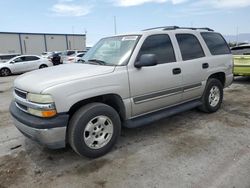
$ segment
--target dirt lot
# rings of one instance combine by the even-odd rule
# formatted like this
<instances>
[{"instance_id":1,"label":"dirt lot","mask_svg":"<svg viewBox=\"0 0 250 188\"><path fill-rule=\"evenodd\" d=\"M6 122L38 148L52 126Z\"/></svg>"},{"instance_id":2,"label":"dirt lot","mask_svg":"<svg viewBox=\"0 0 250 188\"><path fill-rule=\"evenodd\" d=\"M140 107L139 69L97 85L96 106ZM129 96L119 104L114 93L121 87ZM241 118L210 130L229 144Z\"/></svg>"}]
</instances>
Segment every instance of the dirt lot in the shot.
<instances>
[{"instance_id":1,"label":"dirt lot","mask_svg":"<svg viewBox=\"0 0 250 188\"><path fill-rule=\"evenodd\" d=\"M8 112L8 108L12 95L12 86L15 76L0 79L0 188L7 187L84 187L88 188L95 187L111 187L115 188L140 187L179 187L197 187L250 188L250 78L238 78L231 87L225 90L225 99L221 110L214 114L206 114L193 110L175 116L146 127L135 129L123 129L119 142L113 151L99 159L91 160L77 156L70 148L59 150L49 150L40 146L25 138L17 131L12 122Z\"/></svg>"}]
</instances>

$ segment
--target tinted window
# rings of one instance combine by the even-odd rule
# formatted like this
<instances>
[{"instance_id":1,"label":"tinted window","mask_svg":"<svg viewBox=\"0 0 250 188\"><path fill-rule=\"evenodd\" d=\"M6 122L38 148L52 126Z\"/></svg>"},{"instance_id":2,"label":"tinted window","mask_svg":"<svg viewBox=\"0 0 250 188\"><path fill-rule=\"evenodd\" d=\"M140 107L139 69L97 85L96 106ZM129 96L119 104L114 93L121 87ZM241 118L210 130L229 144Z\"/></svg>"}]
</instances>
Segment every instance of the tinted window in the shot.
<instances>
[{"instance_id":1,"label":"tinted window","mask_svg":"<svg viewBox=\"0 0 250 188\"><path fill-rule=\"evenodd\" d=\"M139 57L144 54L155 54L158 62L159 64L164 63L175 62L176 60L172 43L169 36L165 34L161 34L163 35L157 35L149 36L144 42L141 48L139 55Z\"/></svg>"},{"instance_id":2,"label":"tinted window","mask_svg":"<svg viewBox=\"0 0 250 188\"><path fill-rule=\"evenodd\" d=\"M75 51L67 51L66 55L69 56L75 54Z\"/></svg>"},{"instance_id":3,"label":"tinted window","mask_svg":"<svg viewBox=\"0 0 250 188\"><path fill-rule=\"evenodd\" d=\"M205 56L204 52L199 41L194 35L190 34L177 34L176 36L181 52L183 61L188 60L200 58Z\"/></svg>"},{"instance_id":4,"label":"tinted window","mask_svg":"<svg viewBox=\"0 0 250 188\"><path fill-rule=\"evenodd\" d=\"M26 56L25 59L25 61L32 61L39 60L39 58L35 56Z\"/></svg>"},{"instance_id":5,"label":"tinted window","mask_svg":"<svg viewBox=\"0 0 250 188\"><path fill-rule=\"evenodd\" d=\"M211 33L205 32L200 34L202 35L202 36L209 49L211 54L214 55L230 54L231 53L229 48L226 42L222 36L220 34L216 33Z\"/></svg>"},{"instance_id":6,"label":"tinted window","mask_svg":"<svg viewBox=\"0 0 250 188\"><path fill-rule=\"evenodd\" d=\"M235 47L231 49L232 54L235 55L250 55L250 46L238 46L240 47Z\"/></svg>"}]
</instances>

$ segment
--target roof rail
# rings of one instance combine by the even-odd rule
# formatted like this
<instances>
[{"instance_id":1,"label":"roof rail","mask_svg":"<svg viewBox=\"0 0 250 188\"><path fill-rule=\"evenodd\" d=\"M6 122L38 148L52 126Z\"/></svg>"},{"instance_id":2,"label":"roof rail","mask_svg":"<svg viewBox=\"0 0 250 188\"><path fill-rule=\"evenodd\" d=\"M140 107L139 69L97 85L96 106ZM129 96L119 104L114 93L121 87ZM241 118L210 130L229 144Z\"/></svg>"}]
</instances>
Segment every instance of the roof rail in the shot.
<instances>
[{"instance_id":1,"label":"roof rail","mask_svg":"<svg viewBox=\"0 0 250 188\"><path fill-rule=\"evenodd\" d=\"M162 27L157 27L145 29L143 31L153 30L157 29L170 30L174 30L180 28L177 26L160 26Z\"/></svg>"},{"instance_id":2,"label":"roof rail","mask_svg":"<svg viewBox=\"0 0 250 188\"><path fill-rule=\"evenodd\" d=\"M162 26L164 27L159 27L151 28L143 30L144 31L159 29L166 30L172 30L183 29L198 30L202 30L213 31L215 30L205 27L198 28L192 27L186 27L172 26Z\"/></svg>"}]
</instances>

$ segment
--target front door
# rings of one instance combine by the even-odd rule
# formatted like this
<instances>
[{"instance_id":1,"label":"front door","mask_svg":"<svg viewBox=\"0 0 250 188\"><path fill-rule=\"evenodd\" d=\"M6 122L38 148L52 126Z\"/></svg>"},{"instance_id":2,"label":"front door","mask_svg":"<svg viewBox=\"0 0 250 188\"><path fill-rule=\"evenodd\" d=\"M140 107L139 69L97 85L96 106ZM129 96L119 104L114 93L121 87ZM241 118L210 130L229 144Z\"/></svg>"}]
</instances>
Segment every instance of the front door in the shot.
<instances>
[{"instance_id":1,"label":"front door","mask_svg":"<svg viewBox=\"0 0 250 188\"><path fill-rule=\"evenodd\" d=\"M14 59L13 62L12 67L13 67L12 69L13 73L19 73L27 71L28 67L27 68L27 63L25 61L25 57L18 57Z\"/></svg>"},{"instance_id":2,"label":"front door","mask_svg":"<svg viewBox=\"0 0 250 188\"><path fill-rule=\"evenodd\" d=\"M137 61L141 55L146 54L152 54L156 55L158 63L157 65L149 67L143 67L139 69L134 67L130 67L128 71L129 73L130 89L132 101L132 115L135 116L164 108L180 102L182 99L182 83L181 64L176 61L176 57L170 37L166 34L160 34L156 35L152 35L147 37L142 45L138 55Z\"/></svg>"}]
</instances>

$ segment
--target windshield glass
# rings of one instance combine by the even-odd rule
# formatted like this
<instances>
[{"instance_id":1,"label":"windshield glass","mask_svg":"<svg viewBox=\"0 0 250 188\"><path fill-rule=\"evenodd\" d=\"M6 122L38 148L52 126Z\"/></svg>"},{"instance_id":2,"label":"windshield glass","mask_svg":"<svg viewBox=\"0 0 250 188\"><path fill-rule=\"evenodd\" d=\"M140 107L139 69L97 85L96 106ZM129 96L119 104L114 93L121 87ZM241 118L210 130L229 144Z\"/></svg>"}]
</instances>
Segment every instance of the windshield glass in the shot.
<instances>
[{"instance_id":1,"label":"windshield glass","mask_svg":"<svg viewBox=\"0 0 250 188\"><path fill-rule=\"evenodd\" d=\"M87 52L82 58L85 63L92 63L94 62L98 64L105 65L115 66L118 65L125 65L127 64L133 50L139 38L139 36L132 35L128 35L126 36L119 36L101 39L98 43Z\"/></svg>"}]
</instances>

